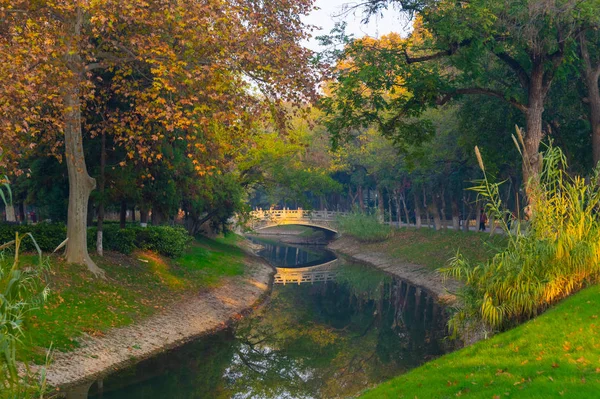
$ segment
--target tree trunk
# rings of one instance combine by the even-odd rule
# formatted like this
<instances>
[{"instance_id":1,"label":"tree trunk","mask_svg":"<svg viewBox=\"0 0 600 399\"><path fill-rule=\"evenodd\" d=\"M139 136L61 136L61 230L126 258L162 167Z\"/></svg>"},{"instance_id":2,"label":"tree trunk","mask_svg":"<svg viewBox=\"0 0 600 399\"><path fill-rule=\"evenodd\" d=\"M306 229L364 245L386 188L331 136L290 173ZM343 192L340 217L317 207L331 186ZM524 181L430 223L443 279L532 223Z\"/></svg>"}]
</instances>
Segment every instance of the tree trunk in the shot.
<instances>
[{"instance_id":1,"label":"tree trunk","mask_svg":"<svg viewBox=\"0 0 600 399\"><path fill-rule=\"evenodd\" d=\"M126 227L126 223L127 217L126 219L127 213L127 204L125 200L122 200L120 206L120 228L123 229Z\"/></svg>"},{"instance_id":2,"label":"tree trunk","mask_svg":"<svg viewBox=\"0 0 600 399\"><path fill-rule=\"evenodd\" d=\"M14 205L11 203L12 204L8 204L5 206L6 220L8 222L16 222L16 217Z\"/></svg>"},{"instance_id":3,"label":"tree trunk","mask_svg":"<svg viewBox=\"0 0 600 399\"><path fill-rule=\"evenodd\" d=\"M594 167L597 166L600 159L600 92L599 88L600 70L600 63L593 65L592 62L587 45L587 40L584 33L580 38L580 48L583 61L584 79L587 89L587 96L589 108L589 115L592 131L592 143Z\"/></svg>"},{"instance_id":4,"label":"tree trunk","mask_svg":"<svg viewBox=\"0 0 600 399\"><path fill-rule=\"evenodd\" d=\"M358 195L359 205L362 212L366 211L365 210L364 198L363 194L363 190L362 186L358 186Z\"/></svg>"},{"instance_id":5,"label":"tree trunk","mask_svg":"<svg viewBox=\"0 0 600 399\"><path fill-rule=\"evenodd\" d=\"M435 226L435 230L438 231L442 229L442 225L438 208L436 201L434 196L432 196L432 200L429 205L428 208L429 212L433 215L434 224Z\"/></svg>"},{"instance_id":6,"label":"tree trunk","mask_svg":"<svg viewBox=\"0 0 600 399\"><path fill-rule=\"evenodd\" d=\"M19 212L19 216L21 223L25 223L26 221L26 216L24 203L22 200L19 204L18 208Z\"/></svg>"},{"instance_id":7,"label":"tree trunk","mask_svg":"<svg viewBox=\"0 0 600 399\"><path fill-rule=\"evenodd\" d=\"M401 196L401 200L403 207L406 219L407 226L411 225L410 224L409 212L407 207L404 194Z\"/></svg>"},{"instance_id":8,"label":"tree trunk","mask_svg":"<svg viewBox=\"0 0 600 399\"><path fill-rule=\"evenodd\" d=\"M95 180L88 175L84 156L82 140L79 84L79 80L76 76L64 93L65 111L65 157L67 165L69 180L69 201L68 210L66 259L67 263L85 264L91 272L97 275L103 275L102 270L96 266L89 256L87 248L87 228L88 200L91 192L96 186Z\"/></svg>"},{"instance_id":9,"label":"tree trunk","mask_svg":"<svg viewBox=\"0 0 600 399\"><path fill-rule=\"evenodd\" d=\"M394 190L394 201L396 210L397 220L397 227L400 228L401 226L401 220L400 203L398 190Z\"/></svg>"},{"instance_id":10,"label":"tree trunk","mask_svg":"<svg viewBox=\"0 0 600 399\"><path fill-rule=\"evenodd\" d=\"M526 115L526 133L524 139L525 148L524 149L522 170L525 186L529 194L528 186L538 179L542 166L542 159L539 151L539 147L543 137L542 121L542 117L544 110L545 91L544 86L544 67L543 63L539 62L533 65L531 76L531 81L529 86L528 105Z\"/></svg>"},{"instance_id":11,"label":"tree trunk","mask_svg":"<svg viewBox=\"0 0 600 399\"><path fill-rule=\"evenodd\" d=\"M131 211L131 222L135 223L136 222L136 218L135 211L136 210L135 206L132 206Z\"/></svg>"},{"instance_id":12,"label":"tree trunk","mask_svg":"<svg viewBox=\"0 0 600 399\"><path fill-rule=\"evenodd\" d=\"M145 205L141 205L143 206L140 206L140 223L141 227L147 227L148 219L148 213L149 213L148 209Z\"/></svg>"},{"instance_id":13,"label":"tree trunk","mask_svg":"<svg viewBox=\"0 0 600 399\"><path fill-rule=\"evenodd\" d=\"M90 197L88 200L88 213L86 219L87 222L86 223L88 227L91 227L93 225L94 211L93 202L91 196Z\"/></svg>"},{"instance_id":14,"label":"tree trunk","mask_svg":"<svg viewBox=\"0 0 600 399\"><path fill-rule=\"evenodd\" d=\"M460 222L459 209L457 201L453 198L451 203L452 211L452 219L453 229L456 231L460 231Z\"/></svg>"},{"instance_id":15,"label":"tree trunk","mask_svg":"<svg viewBox=\"0 0 600 399\"><path fill-rule=\"evenodd\" d=\"M383 191L379 188L378 187L377 194L378 198L377 199L377 219L379 223L384 223L384 219L385 209L384 204Z\"/></svg>"},{"instance_id":16,"label":"tree trunk","mask_svg":"<svg viewBox=\"0 0 600 399\"><path fill-rule=\"evenodd\" d=\"M440 195L441 201L441 208L440 213L442 224L443 229L446 230L448 226L447 225L446 209L445 194L445 189L442 189L441 196Z\"/></svg>"},{"instance_id":17,"label":"tree trunk","mask_svg":"<svg viewBox=\"0 0 600 399\"><path fill-rule=\"evenodd\" d=\"M392 201L392 196L388 189L388 202L389 220L389 225L392 226L393 224L393 220ZM399 219L399 214L398 217Z\"/></svg>"},{"instance_id":18,"label":"tree trunk","mask_svg":"<svg viewBox=\"0 0 600 399\"><path fill-rule=\"evenodd\" d=\"M106 179L105 175L106 163L106 134L103 130L101 137L100 171L99 182L100 201L99 202L97 212L97 230L96 249L99 256L103 256L103 225L105 214L105 185Z\"/></svg>"},{"instance_id":19,"label":"tree trunk","mask_svg":"<svg viewBox=\"0 0 600 399\"><path fill-rule=\"evenodd\" d=\"M415 214L415 224L416 228L420 228L422 227L421 214L420 201L417 194L413 193L414 200Z\"/></svg>"}]
</instances>

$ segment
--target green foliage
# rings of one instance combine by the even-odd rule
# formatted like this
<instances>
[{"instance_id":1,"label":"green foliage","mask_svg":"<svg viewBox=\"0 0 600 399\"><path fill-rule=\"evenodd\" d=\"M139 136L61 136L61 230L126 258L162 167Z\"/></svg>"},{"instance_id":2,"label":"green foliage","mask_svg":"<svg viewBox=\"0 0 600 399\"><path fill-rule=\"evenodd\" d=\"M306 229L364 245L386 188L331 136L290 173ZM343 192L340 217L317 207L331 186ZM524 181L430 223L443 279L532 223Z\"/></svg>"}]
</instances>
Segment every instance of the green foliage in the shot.
<instances>
[{"instance_id":1,"label":"green foliage","mask_svg":"<svg viewBox=\"0 0 600 399\"><path fill-rule=\"evenodd\" d=\"M165 226L150 226L145 228L135 228L135 244L137 248L148 250L155 251L162 255L174 258L181 256L188 247L192 239L184 228Z\"/></svg>"},{"instance_id":2,"label":"green foliage","mask_svg":"<svg viewBox=\"0 0 600 399\"><path fill-rule=\"evenodd\" d=\"M598 260L600 252L600 223L596 216L600 200L600 188L597 183L598 173L588 184L583 178L567 176L564 171L567 165L563 153L557 148L549 146L544 154L544 164L540 179L530 181L528 188L531 218L524 227L517 220L510 230L505 222L507 214L498 195L499 183L491 184L485 176L474 189L487 203L487 211L494 214L503 227L508 238L508 247L485 263L473 264L458 253L449 266L441 270L445 275L465 282L464 288L459 292L460 306L450 322L455 332L471 319L482 320L486 327L493 330L505 328L515 323L535 316L550 305L580 289L590 282L596 281L600 268Z\"/></svg>"},{"instance_id":3,"label":"green foliage","mask_svg":"<svg viewBox=\"0 0 600 399\"><path fill-rule=\"evenodd\" d=\"M8 242L14 239L16 233L23 235L30 232L34 237L40 249L45 252L52 252L66 239L66 225L59 223L42 223L44 222L33 225L22 225L6 223L0 223L0 243ZM36 249L33 241L26 240L22 243L21 250L26 251L32 251Z\"/></svg>"},{"instance_id":4,"label":"green foliage","mask_svg":"<svg viewBox=\"0 0 600 399\"><path fill-rule=\"evenodd\" d=\"M385 240L391 235L391 228L387 225L381 224L377 219L375 215L359 212L352 212L354 213L339 217L337 221L340 232L353 237L362 242L376 242Z\"/></svg>"},{"instance_id":5,"label":"green foliage","mask_svg":"<svg viewBox=\"0 0 600 399\"><path fill-rule=\"evenodd\" d=\"M182 255L188 247L192 237L190 237L185 229L177 227L163 226L149 226L145 228L137 226L132 226L121 229L118 224L108 224L103 226L103 247L108 250L129 254L137 249L154 251L162 255L174 258ZM88 248L94 248L96 244L97 227L88 228Z\"/></svg>"},{"instance_id":6,"label":"green foliage","mask_svg":"<svg viewBox=\"0 0 600 399\"><path fill-rule=\"evenodd\" d=\"M23 327L26 319L33 310L41 305L46 299L47 291L43 283L43 275L48 267L48 262L42 258L40 250L37 262L23 268L19 258L21 246L27 238L36 243L31 235L22 236L17 233L11 242L0 246L0 249L7 248L14 248L13 256L8 256L6 252L0 252L0 398L31 398L42 395L44 387L43 377L39 382L19 375L17 364L17 347L19 342L25 335Z\"/></svg>"}]
</instances>

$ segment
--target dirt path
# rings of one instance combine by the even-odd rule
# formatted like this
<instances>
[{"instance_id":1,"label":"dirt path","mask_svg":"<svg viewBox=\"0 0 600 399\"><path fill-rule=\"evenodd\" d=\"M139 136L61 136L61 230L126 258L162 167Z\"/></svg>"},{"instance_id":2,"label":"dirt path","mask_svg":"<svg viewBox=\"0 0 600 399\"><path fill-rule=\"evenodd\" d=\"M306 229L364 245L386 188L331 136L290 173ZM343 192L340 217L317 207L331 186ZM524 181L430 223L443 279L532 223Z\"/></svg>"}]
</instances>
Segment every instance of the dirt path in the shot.
<instances>
[{"instance_id":1,"label":"dirt path","mask_svg":"<svg viewBox=\"0 0 600 399\"><path fill-rule=\"evenodd\" d=\"M377 252L369 250L368 246L361 243L354 239L347 237L342 237L332 242L328 247L335 251L351 258L359 262L364 262L396 276L414 285L424 288L430 292L441 301L451 303L455 301L456 297L448 292L453 292L460 286L457 281L451 280L444 282L440 275L423 266L404 262L394 258L387 254L382 252Z\"/></svg>"},{"instance_id":2,"label":"dirt path","mask_svg":"<svg viewBox=\"0 0 600 399\"><path fill-rule=\"evenodd\" d=\"M173 306L169 309L134 325L111 330L103 337L86 337L81 340L81 347L75 351L67 353L57 352L53 353L53 362L47 370L47 382L63 391L96 379L150 357L165 350L173 348L200 336L205 335L223 328L231 321L239 318L256 304L269 290L274 272L273 268L257 258L248 258L246 275L228 279L219 287L199 294Z\"/></svg>"}]
</instances>

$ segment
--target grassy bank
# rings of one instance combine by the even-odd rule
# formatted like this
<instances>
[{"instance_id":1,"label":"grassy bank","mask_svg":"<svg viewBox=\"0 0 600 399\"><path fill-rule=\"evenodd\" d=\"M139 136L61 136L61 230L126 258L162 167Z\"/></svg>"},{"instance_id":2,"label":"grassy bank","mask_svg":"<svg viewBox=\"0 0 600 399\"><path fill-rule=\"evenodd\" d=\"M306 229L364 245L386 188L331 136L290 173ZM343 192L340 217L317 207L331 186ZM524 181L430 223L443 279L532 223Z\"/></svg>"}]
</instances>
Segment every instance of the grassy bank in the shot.
<instances>
[{"instance_id":1,"label":"grassy bank","mask_svg":"<svg viewBox=\"0 0 600 399\"><path fill-rule=\"evenodd\" d=\"M508 397L531 398L572 397L590 398L597 397L600 386L600 303L600 286L594 286L573 295L539 317L509 331L428 363L423 366L383 384L364 394L361 398L453 398L462 396L472 398L501 398Z\"/></svg>"},{"instance_id":2,"label":"grassy bank","mask_svg":"<svg viewBox=\"0 0 600 399\"><path fill-rule=\"evenodd\" d=\"M506 237L496 235L491 237L487 234L474 232L459 232L452 230L435 231L429 228L402 228L400 229L393 229L388 239L384 241L365 245L369 250L383 252L399 260L407 262L426 266L432 270L445 265L451 257L455 256L458 250L468 259L474 262L486 260L506 246Z\"/></svg>"},{"instance_id":3,"label":"grassy bank","mask_svg":"<svg viewBox=\"0 0 600 399\"><path fill-rule=\"evenodd\" d=\"M51 345L55 350L68 351L78 347L77 338L84 334L101 336L110 328L125 326L150 315L179 300L200 290L217 286L222 277L243 274L244 253L236 244L237 236L212 240L203 238L194 242L185 254L175 259L170 259L148 251L136 251L130 256L109 252L102 258L93 258L106 272L107 280L93 278L85 267L66 264L54 256L51 260L51 269L47 279L52 292L43 308L33 311L26 327L27 333L19 352L22 359L31 359L39 362L44 360L46 349Z\"/></svg>"}]
</instances>

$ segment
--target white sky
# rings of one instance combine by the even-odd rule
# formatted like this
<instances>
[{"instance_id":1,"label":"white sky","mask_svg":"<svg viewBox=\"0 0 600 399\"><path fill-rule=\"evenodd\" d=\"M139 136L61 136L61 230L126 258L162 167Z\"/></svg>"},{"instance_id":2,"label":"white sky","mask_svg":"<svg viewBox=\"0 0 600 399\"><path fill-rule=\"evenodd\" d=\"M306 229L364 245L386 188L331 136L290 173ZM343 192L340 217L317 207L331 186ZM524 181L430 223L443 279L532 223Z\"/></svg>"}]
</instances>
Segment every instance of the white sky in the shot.
<instances>
[{"instance_id":1,"label":"white sky","mask_svg":"<svg viewBox=\"0 0 600 399\"><path fill-rule=\"evenodd\" d=\"M320 8L303 19L306 24L315 25L322 29L319 31L314 31L313 34L313 39L306 43L306 47L316 51L320 50L318 43L314 38L316 36L329 34L336 22L344 21L347 23L346 34L353 34L355 38L366 36L370 36L376 38L391 32L396 32L400 33L404 36L408 29L407 23L402 18L399 12L391 8L383 12L384 16L380 17L373 16L369 24L366 25L361 23L363 16L361 12L351 13L344 13L343 5L354 5L358 2L351 0L316 0L314 5Z\"/></svg>"}]
</instances>

